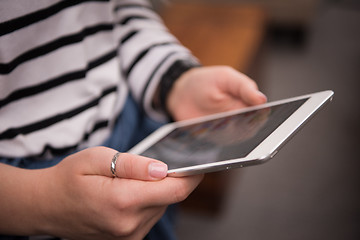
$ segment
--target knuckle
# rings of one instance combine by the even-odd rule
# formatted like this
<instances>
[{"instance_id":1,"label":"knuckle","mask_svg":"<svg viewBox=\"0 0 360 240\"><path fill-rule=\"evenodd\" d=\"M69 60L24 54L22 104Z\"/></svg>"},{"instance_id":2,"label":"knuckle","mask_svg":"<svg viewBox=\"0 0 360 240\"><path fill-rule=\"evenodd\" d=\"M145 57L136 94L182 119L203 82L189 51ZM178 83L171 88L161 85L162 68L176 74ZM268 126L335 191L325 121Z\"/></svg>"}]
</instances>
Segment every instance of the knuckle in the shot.
<instances>
[{"instance_id":1,"label":"knuckle","mask_svg":"<svg viewBox=\"0 0 360 240\"><path fill-rule=\"evenodd\" d=\"M120 156L120 168L121 174L123 177L124 178L131 178L133 177L135 172L134 165L134 159L131 155L127 154L122 154L124 155Z\"/></svg>"},{"instance_id":2,"label":"knuckle","mask_svg":"<svg viewBox=\"0 0 360 240\"><path fill-rule=\"evenodd\" d=\"M102 146L97 146L95 147L88 148L89 152L90 150L90 154L96 154L100 152L108 151L109 149L109 148Z\"/></svg>"},{"instance_id":3,"label":"knuckle","mask_svg":"<svg viewBox=\"0 0 360 240\"><path fill-rule=\"evenodd\" d=\"M235 70L231 67L226 65L222 65L221 67L220 65L218 69L220 69L218 70L224 73L233 73L234 71Z\"/></svg>"},{"instance_id":4,"label":"knuckle","mask_svg":"<svg viewBox=\"0 0 360 240\"><path fill-rule=\"evenodd\" d=\"M232 68L228 66L219 66L215 68L213 73L215 74L217 80L221 80L229 78L232 78L234 75L235 70Z\"/></svg>"},{"instance_id":5,"label":"knuckle","mask_svg":"<svg viewBox=\"0 0 360 240\"><path fill-rule=\"evenodd\" d=\"M138 220L133 218L134 219L127 219L122 227L121 231L120 231L123 236L129 236L134 234L138 228Z\"/></svg>"},{"instance_id":6,"label":"knuckle","mask_svg":"<svg viewBox=\"0 0 360 240\"><path fill-rule=\"evenodd\" d=\"M88 148L82 151L82 154L86 155L83 157L90 158L97 158L101 157L101 156L104 152L109 151L109 148L101 146L98 146L94 147Z\"/></svg>"},{"instance_id":7,"label":"knuckle","mask_svg":"<svg viewBox=\"0 0 360 240\"><path fill-rule=\"evenodd\" d=\"M134 235L138 227L138 222L137 220L133 218L128 217L124 220L120 220L116 222L112 225L110 231L109 229L109 234L113 237L117 238L122 237L128 237L132 235Z\"/></svg>"},{"instance_id":8,"label":"knuckle","mask_svg":"<svg viewBox=\"0 0 360 240\"><path fill-rule=\"evenodd\" d=\"M117 210L121 212L123 212L131 210L134 206L134 204L131 198L123 196L123 195L118 194L118 195L115 200L115 205Z\"/></svg>"},{"instance_id":9,"label":"knuckle","mask_svg":"<svg viewBox=\"0 0 360 240\"><path fill-rule=\"evenodd\" d=\"M233 68L229 66L222 66L221 71L221 75L228 78L233 78L233 77L238 75L240 73Z\"/></svg>"},{"instance_id":10,"label":"knuckle","mask_svg":"<svg viewBox=\"0 0 360 240\"><path fill-rule=\"evenodd\" d=\"M136 208L134 208L134 205L129 198L123 197L116 197L115 211L120 214L116 215L122 217L116 217L114 221L114 218L111 223L107 226L109 226L109 231L108 229L109 234L113 237L127 237L132 235L137 232L138 227L140 224L140 220L138 217Z\"/></svg>"}]
</instances>

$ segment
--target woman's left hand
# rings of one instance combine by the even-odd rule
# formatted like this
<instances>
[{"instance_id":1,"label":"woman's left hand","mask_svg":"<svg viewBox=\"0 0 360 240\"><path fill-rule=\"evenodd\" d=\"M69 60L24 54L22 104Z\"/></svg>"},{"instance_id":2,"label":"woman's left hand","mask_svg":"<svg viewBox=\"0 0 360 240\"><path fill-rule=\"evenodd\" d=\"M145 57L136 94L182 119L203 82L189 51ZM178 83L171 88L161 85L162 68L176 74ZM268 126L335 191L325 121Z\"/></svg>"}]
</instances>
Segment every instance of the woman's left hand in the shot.
<instances>
[{"instance_id":1,"label":"woman's left hand","mask_svg":"<svg viewBox=\"0 0 360 240\"><path fill-rule=\"evenodd\" d=\"M182 74L176 82L169 94L167 101L167 107L169 112L176 121L184 120L224 111L265 103L267 99L265 95L259 91L256 83L252 79L230 67L224 66L212 66L206 67L193 68Z\"/></svg>"}]
</instances>

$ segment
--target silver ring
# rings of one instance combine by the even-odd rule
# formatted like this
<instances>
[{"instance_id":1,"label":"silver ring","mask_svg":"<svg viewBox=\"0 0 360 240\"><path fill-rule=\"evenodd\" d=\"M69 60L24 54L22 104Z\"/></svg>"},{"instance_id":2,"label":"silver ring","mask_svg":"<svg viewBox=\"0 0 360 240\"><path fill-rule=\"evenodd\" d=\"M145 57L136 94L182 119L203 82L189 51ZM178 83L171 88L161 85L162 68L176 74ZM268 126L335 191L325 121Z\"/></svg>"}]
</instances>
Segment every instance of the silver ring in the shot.
<instances>
[{"instance_id":1,"label":"silver ring","mask_svg":"<svg viewBox=\"0 0 360 240\"><path fill-rule=\"evenodd\" d=\"M113 177L115 177L113 178L117 177L116 172L116 164L118 157L120 153L121 152L118 152L113 156L111 164L111 170L110 168Z\"/></svg>"}]
</instances>

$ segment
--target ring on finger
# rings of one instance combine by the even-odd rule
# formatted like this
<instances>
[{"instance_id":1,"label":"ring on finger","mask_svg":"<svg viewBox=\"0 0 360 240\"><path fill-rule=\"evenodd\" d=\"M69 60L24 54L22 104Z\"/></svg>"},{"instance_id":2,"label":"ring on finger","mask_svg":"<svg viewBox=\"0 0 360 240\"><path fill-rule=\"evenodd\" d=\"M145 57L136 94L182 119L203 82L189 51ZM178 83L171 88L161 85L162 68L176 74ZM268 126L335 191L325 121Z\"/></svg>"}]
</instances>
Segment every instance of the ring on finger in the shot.
<instances>
[{"instance_id":1,"label":"ring on finger","mask_svg":"<svg viewBox=\"0 0 360 240\"><path fill-rule=\"evenodd\" d=\"M116 172L116 164L118 157L120 154L120 152L116 152L113 157L111 163L111 169L110 167L111 173L114 178L117 177Z\"/></svg>"}]
</instances>

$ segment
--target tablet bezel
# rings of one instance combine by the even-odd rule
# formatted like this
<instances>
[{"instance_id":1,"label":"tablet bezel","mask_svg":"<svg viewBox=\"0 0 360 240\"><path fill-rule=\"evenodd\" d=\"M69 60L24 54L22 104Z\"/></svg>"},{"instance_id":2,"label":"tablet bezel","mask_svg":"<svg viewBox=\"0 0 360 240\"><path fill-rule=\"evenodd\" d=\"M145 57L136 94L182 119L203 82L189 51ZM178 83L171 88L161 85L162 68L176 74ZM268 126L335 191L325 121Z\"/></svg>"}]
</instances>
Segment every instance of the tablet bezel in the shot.
<instances>
[{"instance_id":1,"label":"tablet bezel","mask_svg":"<svg viewBox=\"0 0 360 240\"><path fill-rule=\"evenodd\" d=\"M199 118L167 124L157 130L135 146L128 153L136 154L140 154L176 128L223 117L269 107L276 105L303 99L308 99L278 127L250 152L246 157L227 160L180 168L168 170L168 176L173 176L178 177L230 169L260 164L265 162L272 158L289 139L323 106L333 98L334 92L330 90L304 95L271 102L256 106L211 115Z\"/></svg>"}]
</instances>

